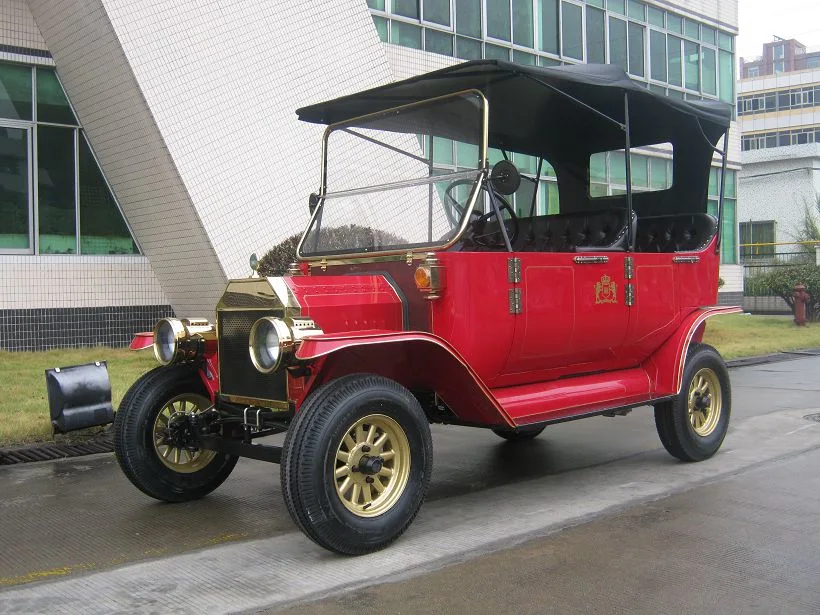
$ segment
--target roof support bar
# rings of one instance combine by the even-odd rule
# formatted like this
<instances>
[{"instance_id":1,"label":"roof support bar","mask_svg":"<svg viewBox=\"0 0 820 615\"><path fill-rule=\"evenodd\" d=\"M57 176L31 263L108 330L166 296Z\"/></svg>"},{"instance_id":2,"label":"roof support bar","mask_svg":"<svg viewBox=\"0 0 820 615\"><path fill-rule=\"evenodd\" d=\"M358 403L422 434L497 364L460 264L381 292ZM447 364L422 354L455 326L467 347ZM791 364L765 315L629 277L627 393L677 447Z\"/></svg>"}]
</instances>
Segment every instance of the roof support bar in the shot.
<instances>
[{"instance_id":1,"label":"roof support bar","mask_svg":"<svg viewBox=\"0 0 820 615\"><path fill-rule=\"evenodd\" d=\"M721 172L719 180L718 211L718 225L716 247L716 254L720 253L722 237L722 226L725 182L729 136L729 128L727 127L723 137L723 148L721 149L712 145L705 133L701 124L700 119L696 118L696 122L702 137L707 144L713 151L721 156ZM710 173L711 171L711 163L710 165Z\"/></svg>"},{"instance_id":2,"label":"roof support bar","mask_svg":"<svg viewBox=\"0 0 820 615\"><path fill-rule=\"evenodd\" d=\"M624 114L625 122L623 126L625 134L625 160L626 182L627 218L627 236L626 249L628 252L633 250L632 223L633 210L632 191L631 155L629 103L628 93L624 91Z\"/></svg>"},{"instance_id":3,"label":"roof support bar","mask_svg":"<svg viewBox=\"0 0 820 615\"><path fill-rule=\"evenodd\" d=\"M617 126L622 130L626 130L626 124L620 122L580 100L547 82L532 75L524 73L520 73L524 76L568 99L572 101Z\"/></svg>"}]
</instances>

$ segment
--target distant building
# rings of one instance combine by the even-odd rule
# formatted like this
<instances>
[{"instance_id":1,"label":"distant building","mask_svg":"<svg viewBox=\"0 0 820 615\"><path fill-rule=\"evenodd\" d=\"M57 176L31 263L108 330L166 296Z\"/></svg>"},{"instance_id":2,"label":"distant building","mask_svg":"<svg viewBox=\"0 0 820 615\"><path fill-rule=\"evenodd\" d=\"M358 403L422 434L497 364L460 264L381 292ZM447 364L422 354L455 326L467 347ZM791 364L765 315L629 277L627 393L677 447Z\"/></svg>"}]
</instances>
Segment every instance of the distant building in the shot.
<instances>
[{"instance_id":1,"label":"distant building","mask_svg":"<svg viewBox=\"0 0 820 615\"><path fill-rule=\"evenodd\" d=\"M741 261L773 259L778 253L796 251L797 247L765 245L751 246L746 244L793 242L797 237L806 207L814 204L820 191L820 50L812 52L796 40L779 39L764 45L762 57L753 61L741 60L742 79L739 84L737 111L741 131L742 169L739 174L740 190L738 213Z\"/></svg>"}]
</instances>

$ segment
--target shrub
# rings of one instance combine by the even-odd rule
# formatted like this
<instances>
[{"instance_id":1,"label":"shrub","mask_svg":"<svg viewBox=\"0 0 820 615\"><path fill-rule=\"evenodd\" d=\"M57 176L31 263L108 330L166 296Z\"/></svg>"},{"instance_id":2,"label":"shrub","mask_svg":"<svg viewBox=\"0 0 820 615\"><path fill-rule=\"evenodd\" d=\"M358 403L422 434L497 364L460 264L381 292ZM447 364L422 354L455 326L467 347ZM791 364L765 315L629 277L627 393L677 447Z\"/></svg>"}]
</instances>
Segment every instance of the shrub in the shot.
<instances>
[{"instance_id":1,"label":"shrub","mask_svg":"<svg viewBox=\"0 0 820 615\"><path fill-rule=\"evenodd\" d=\"M792 266L778 267L767 273L750 277L746 282L746 295L753 296L773 295L782 297L794 312L794 301L792 294L794 287L799 283L804 284L810 297L807 307L807 319L814 321L820 320L820 267L812 264L805 264Z\"/></svg>"}]
</instances>

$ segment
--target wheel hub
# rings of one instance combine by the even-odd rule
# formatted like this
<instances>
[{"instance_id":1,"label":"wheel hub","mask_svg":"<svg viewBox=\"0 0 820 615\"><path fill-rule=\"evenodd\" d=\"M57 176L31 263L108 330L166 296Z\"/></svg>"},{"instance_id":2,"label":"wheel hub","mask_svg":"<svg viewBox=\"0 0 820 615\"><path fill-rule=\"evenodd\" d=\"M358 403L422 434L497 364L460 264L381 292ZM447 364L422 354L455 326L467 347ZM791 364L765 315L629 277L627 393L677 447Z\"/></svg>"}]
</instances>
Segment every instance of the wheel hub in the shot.
<instances>
[{"instance_id":1,"label":"wheel hub","mask_svg":"<svg viewBox=\"0 0 820 615\"><path fill-rule=\"evenodd\" d=\"M382 457L365 455L361 457L358 466L358 471L366 475L372 475L377 474L381 471L384 464L384 460Z\"/></svg>"},{"instance_id":2,"label":"wheel hub","mask_svg":"<svg viewBox=\"0 0 820 615\"><path fill-rule=\"evenodd\" d=\"M694 375L689 388L689 418L692 428L697 435L704 437L711 435L715 430L720 419L722 408L720 382L715 372L708 368L703 368Z\"/></svg>"},{"instance_id":3,"label":"wheel hub","mask_svg":"<svg viewBox=\"0 0 820 615\"><path fill-rule=\"evenodd\" d=\"M176 396L171 399L161 408L154 421L153 432L154 449L163 465L179 473L192 473L201 470L211 462L217 454L213 451L200 449L195 445L197 432L201 423L198 417L211 405L208 399L196 394L189 393Z\"/></svg>"}]
</instances>

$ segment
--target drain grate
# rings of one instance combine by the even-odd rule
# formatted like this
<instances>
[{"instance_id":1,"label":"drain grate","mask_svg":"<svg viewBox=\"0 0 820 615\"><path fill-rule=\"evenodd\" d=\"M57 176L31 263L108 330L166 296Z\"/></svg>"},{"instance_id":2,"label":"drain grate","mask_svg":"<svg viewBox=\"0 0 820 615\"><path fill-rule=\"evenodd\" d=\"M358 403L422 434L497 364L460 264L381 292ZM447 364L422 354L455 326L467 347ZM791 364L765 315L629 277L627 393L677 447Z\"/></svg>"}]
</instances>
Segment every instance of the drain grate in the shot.
<instances>
[{"instance_id":1,"label":"drain grate","mask_svg":"<svg viewBox=\"0 0 820 615\"><path fill-rule=\"evenodd\" d=\"M820 413L815 413L813 414L805 415L803 418L807 420L818 422L820 422Z\"/></svg>"},{"instance_id":2,"label":"drain grate","mask_svg":"<svg viewBox=\"0 0 820 615\"><path fill-rule=\"evenodd\" d=\"M113 442L109 437L92 442L72 444L40 444L12 449L0 449L0 465L10 465L31 462L53 460L99 453L113 452Z\"/></svg>"}]
</instances>

